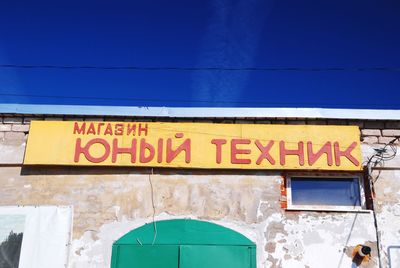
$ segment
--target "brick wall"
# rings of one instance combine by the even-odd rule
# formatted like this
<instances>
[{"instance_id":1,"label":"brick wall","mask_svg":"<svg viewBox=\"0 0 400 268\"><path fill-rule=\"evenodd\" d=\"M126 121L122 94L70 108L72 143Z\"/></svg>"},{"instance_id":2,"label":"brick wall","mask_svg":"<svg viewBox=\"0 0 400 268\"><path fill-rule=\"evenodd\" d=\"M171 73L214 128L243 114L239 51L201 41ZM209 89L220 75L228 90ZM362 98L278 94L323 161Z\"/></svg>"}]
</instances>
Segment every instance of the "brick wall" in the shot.
<instances>
[{"instance_id":1,"label":"brick wall","mask_svg":"<svg viewBox=\"0 0 400 268\"><path fill-rule=\"evenodd\" d=\"M129 117L79 116L80 117L72 116L16 115L0 115L0 141L17 141L26 140L29 130L29 125L32 120L39 120L54 121L58 120L65 121L123 121L160 122L188 122L211 123L225 123L229 124L233 123L244 124L280 124L303 125L355 125L360 127L362 142L366 144L386 144L395 138L400 136L400 120L396 121L386 121L382 120L378 121L368 120L346 120L324 119L308 119L300 118L296 119L278 118L209 118L205 119L193 118L163 118ZM395 144L399 144L398 140Z\"/></svg>"}]
</instances>

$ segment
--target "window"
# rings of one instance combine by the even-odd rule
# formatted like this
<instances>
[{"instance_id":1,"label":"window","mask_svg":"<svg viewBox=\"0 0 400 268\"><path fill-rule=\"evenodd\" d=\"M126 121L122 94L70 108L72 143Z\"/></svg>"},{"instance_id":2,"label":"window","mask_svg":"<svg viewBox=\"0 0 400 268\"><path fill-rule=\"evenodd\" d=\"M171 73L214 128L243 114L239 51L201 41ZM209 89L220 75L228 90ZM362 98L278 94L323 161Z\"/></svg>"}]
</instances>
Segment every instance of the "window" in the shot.
<instances>
[{"instance_id":1,"label":"window","mask_svg":"<svg viewBox=\"0 0 400 268\"><path fill-rule=\"evenodd\" d=\"M315 177L297 176L291 176L286 178L287 196L287 208L297 210L324 210L347 211L357 211L365 209L365 198L363 186L361 178L358 176L345 177L343 176L327 177L313 176Z\"/></svg>"}]
</instances>

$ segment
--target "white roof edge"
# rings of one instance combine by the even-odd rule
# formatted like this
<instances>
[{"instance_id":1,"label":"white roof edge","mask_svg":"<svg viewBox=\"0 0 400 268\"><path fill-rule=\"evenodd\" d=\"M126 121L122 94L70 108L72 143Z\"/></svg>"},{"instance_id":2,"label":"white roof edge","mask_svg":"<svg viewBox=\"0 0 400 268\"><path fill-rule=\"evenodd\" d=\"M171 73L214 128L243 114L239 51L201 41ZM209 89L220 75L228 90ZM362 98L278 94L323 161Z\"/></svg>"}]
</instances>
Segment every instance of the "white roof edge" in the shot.
<instances>
[{"instance_id":1,"label":"white roof edge","mask_svg":"<svg viewBox=\"0 0 400 268\"><path fill-rule=\"evenodd\" d=\"M400 120L400 109L396 110L360 109L303 108L213 108L201 107L197 108L185 107L138 107L116 106L97 106L75 105L53 105L31 104L0 104L0 113L7 114L32 114L55 115L102 116L123 116L146 117L192 118L243 118L247 117L258 118L304 118L337 119L387 120Z\"/></svg>"}]
</instances>

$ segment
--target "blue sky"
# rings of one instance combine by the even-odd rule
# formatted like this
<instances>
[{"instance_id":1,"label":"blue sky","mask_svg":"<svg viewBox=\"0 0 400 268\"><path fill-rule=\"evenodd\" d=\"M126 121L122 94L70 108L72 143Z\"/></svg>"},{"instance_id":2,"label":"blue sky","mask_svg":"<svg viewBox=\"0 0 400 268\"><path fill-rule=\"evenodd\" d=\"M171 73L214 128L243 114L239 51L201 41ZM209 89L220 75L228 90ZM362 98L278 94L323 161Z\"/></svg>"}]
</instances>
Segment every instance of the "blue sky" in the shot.
<instances>
[{"instance_id":1,"label":"blue sky","mask_svg":"<svg viewBox=\"0 0 400 268\"><path fill-rule=\"evenodd\" d=\"M400 109L400 2L396 0L358 1L326 1L248 0L236 1L220 0L188 1L28 1L2 0L0 11L0 64L29 65L88 66L191 67L197 68L210 67L244 68L253 67L282 68L296 68L287 71L161 70L112 70L92 69L0 68L0 103L59 104L195 107L300 107ZM398 68L384 71L355 71L361 67L375 67ZM310 68L344 68L336 71L311 71Z\"/></svg>"}]
</instances>

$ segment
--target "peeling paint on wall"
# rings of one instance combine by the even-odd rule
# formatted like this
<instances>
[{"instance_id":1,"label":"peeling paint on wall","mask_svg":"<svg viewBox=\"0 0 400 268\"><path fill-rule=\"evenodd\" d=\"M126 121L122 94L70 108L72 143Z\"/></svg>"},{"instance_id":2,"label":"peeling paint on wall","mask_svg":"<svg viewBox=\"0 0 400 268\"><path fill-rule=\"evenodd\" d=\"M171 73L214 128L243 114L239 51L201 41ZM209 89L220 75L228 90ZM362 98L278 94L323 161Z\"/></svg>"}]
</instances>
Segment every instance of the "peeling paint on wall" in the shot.
<instances>
[{"instance_id":1,"label":"peeling paint on wall","mask_svg":"<svg viewBox=\"0 0 400 268\"><path fill-rule=\"evenodd\" d=\"M375 184L377 195L377 200L376 204L379 235L381 244L382 259L383 267L387 267L391 268L400 267L400 182L399 184L400 176L400 170L388 170L386 171L382 171L378 179ZM387 191L387 187L392 190Z\"/></svg>"},{"instance_id":2,"label":"peeling paint on wall","mask_svg":"<svg viewBox=\"0 0 400 268\"><path fill-rule=\"evenodd\" d=\"M363 267L377 267L375 233L370 227L374 220L370 213L337 215L333 216L327 215L322 217L305 215L299 216L297 220L285 218L283 214L276 213L264 221L256 224L250 224L229 220L216 220L212 222L232 229L243 234L256 243L257 247L257 257L258 267L351 267L351 253L354 247L359 244L366 244L372 247L375 253L369 264ZM97 232L87 231L80 238L73 241L71 252L71 267L109 267L112 243L128 232L149 222L149 219L142 219L128 220L124 217L121 221L104 224ZM163 213L156 217L156 220L183 218ZM199 219L191 214L184 218Z\"/></svg>"},{"instance_id":3,"label":"peeling paint on wall","mask_svg":"<svg viewBox=\"0 0 400 268\"><path fill-rule=\"evenodd\" d=\"M372 249L372 259L361 267L378 267L376 232L372 213L304 212L282 210L280 206L280 190L281 178L278 172L237 172L220 172L213 174L207 171L192 171L162 170L151 177L154 188L155 216L156 220L187 218L210 221L242 233L257 244L257 267L352 267L352 251L359 244L369 245ZM29 168L17 166L0 166L0 205L72 205L74 209L74 219L73 240L70 252L70 267L109 267L112 243L129 231L151 221L153 213L149 175L145 169L111 169L107 168L87 169L75 169L60 167L49 168L43 167ZM383 171L376 185L376 207L383 267L400 267L400 183L399 156L387 165L394 170ZM15 153L15 157L22 158L20 145L15 145L7 157ZM364 159L373 151L372 146L363 146Z\"/></svg>"},{"instance_id":4,"label":"peeling paint on wall","mask_svg":"<svg viewBox=\"0 0 400 268\"><path fill-rule=\"evenodd\" d=\"M111 253L111 245L122 236L130 231L150 222L148 219L138 219L131 221L124 218L118 222L113 222L103 225L95 235L98 240L94 240L93 231L88 231L83 234L81 238L75 239L72 243L70 261L71 259L71 267L81 268L92 267L110 267ZM237 222L221 220L219 221L210 221L212 222L236 231L246 236L257 244L261 244L264 240L263 233L258 231L262 229L259 224L248 225L241 222ZM163 213L155 217L155 221L183 218ZM258 259L262 259L264 254L260 251L261 255L258 256ZM193 216L185 217L186 218L199 219Z\"/></svg>"}]
</instances>

